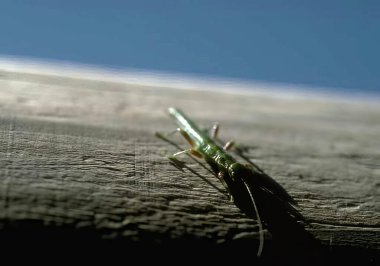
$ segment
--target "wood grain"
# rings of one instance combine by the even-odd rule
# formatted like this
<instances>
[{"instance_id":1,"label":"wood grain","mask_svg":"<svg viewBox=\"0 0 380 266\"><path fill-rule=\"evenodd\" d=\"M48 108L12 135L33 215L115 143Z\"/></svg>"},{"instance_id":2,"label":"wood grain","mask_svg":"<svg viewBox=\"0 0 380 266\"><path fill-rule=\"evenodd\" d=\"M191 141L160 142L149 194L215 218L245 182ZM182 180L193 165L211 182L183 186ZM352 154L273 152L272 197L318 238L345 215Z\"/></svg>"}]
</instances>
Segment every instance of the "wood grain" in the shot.
<instances>
[{"instance_id":1,"label":"wood grain","mask_svg":"<svg viewBox=\"0 0 380 266\"><path fill-rule=\"evenodd\" d=\"M358 256L372 263L377 261L380 248L380 104L331 100L294 98L252 93L220 93L192 90L179 90L162 87L149 87L119 82L104 81L0 70L0 227L3 235L9 237L28 235L38 232L39 238L51 234L58 236L61 231L75 239L84 236L100 240L113 239L136 243L206 243L250 246L253 255L258 242L257 221L248 218L219 190L225 191L218 180L200 166L188 158L183 159L192 170L181 171L170 164L166 156L178 150L154 136L155 131L168 132L176 127L165 112L168 106L177 106L205 128L218 120L222 126L221 137L226 140L233 139L247 146L247 155L288 191L298 203L300 212L308 222L304 228L330 254ZM266 253L270 257L270 246L276 241L270 231L266 230ZM179 136L172 138L185 148L186 144Z\"/></svg>"}]
</instances>

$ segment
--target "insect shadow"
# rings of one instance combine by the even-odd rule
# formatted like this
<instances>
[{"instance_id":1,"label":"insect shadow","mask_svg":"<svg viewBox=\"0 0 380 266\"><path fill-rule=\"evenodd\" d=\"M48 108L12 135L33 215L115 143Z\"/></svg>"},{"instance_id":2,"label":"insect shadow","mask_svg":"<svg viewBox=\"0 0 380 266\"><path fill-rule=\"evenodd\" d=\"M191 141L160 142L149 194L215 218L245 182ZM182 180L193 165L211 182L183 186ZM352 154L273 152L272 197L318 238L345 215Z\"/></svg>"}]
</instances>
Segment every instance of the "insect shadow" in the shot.
<instances>
[{"instance_id":1,"label":"insect shadow","mask_svg":"<svg viewBox=\"0 0 380 266\"><path fill-rule=\"evenodd\" d=\"M246 154L246 150L243 147L235 146L235 152L240 158L258 169L260 174L255 176L257 180L251 187L255 187L256 182L260 184L260 189L255 189L254 194L259 212L265 228L270 232L272 238L268 247L264 249L263 259L270 263L275 263L279 261L284 261L294 263L307 263L313 265L318 264L322 254L324 252L319 242L305 228L307 221L298 210L296 202L282 186L250 160ZM180 160L172 158L170 162L173 166L181 170L185 168L202 179L215 189L227 196L228 193L218 188L203 176ZM248 216L254 219L258 217L252 217L252 212L247 210L243 203L235 202L238 208ZM160 134L156 134L156 136L180 150L184 150L179 145ZM199 160L188 154L189 157L202 167L215 176L215 173Z\"/></svg>"},{"instance_id":2,"label":"insect shadow","mask_svg":"<svg viewBox=\"0 0 380 266\"><path fill-rule=\"evenodd\" d=\"M320 244L308 230L304 227L309 223L298 210L297 203L287 192L284 188L265 172L261 170L259 174L255 176L256 180L252 187L259 182L261 189L254 189L254 193L259 211L264 225L272 235L272 245L270 252L278 257L290 259L292 261L296 260L309 263L314 264L322 251ZM246 160L245 155L237 151L238 156Z\"/></svg>"}]
</instances>

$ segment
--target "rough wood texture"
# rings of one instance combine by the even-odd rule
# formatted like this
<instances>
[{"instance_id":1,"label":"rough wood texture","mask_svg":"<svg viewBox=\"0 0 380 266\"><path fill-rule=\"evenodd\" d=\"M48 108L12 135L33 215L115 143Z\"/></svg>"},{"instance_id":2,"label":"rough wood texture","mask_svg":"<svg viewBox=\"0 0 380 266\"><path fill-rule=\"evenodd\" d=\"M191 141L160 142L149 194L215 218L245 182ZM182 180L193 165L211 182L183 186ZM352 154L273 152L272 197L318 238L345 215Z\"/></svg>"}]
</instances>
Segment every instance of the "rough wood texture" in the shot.
<instances>
[{"instance_id":1,"label":"rough wood texture","mask_svg":"<svg viewBox=\"0 0 380 266\"><path fill-rule=\"evenodd\" d=\"M357 257L375 263L380 249L380 194L380 104L371 103L327 101L295 98L278 98L268 95L221 93L138 86L130 84L55 76L30 74L2 70L0 74L0 221L1 235L8 237L38 234L38 237L68 235L73 238L114 239L140 243L178 243L184 239L188 243L229 243L249 246L253 257L258 241L257 223L240 212L219 189L224 189L213 176L188 158L183 158L195 173L186 168L183 172L171 165L165 156L177 151L175 147L155 137L154 131L168 132L176 127L165 112L168 106L180 107L197 122L207 127L217 120L222 125L221 137L226 140L232 138L249 147L247 154L294 197L302 214L309 223L304 227L331 255ZM275 239L270 232L265 231L266 244L264 255L270 256L270 245ZM172 137L185 148L187 144L179 137Z\"/></svg>"}]
</instances>

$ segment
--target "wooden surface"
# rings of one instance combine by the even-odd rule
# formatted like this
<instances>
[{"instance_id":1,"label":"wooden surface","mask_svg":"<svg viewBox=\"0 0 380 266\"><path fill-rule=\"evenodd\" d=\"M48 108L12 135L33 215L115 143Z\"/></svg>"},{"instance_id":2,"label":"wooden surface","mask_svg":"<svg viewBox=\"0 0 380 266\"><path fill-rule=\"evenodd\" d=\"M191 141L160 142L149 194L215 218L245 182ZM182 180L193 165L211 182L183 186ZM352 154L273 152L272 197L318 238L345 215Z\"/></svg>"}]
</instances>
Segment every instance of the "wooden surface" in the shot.
<instances>
[{"instance_id":1,"label":"wooden surface","mask_svg":"<svg viewBox=\"0 0 380 266\"><path fill-rule=\"evenodd\" d=\"M130 243L201 243L248 246L254 257L258 241L257 222L245 216L228 198L218 180L188 157L183 158L189 167L181 171L170 164L166 156L177 151L175 147L155 137L155 131L170 132L176 126L166 113L167 106L180 107L199 124L208 127L215 121L221 122L221 139L234 139L248 147L247 155L288 191L297 202L301 213L307 221L304 228L321 246L324 251L340 260L339 256L358 257L370 263L378 261L380 246L380 103L345 102L275 97L271 95L249 93L221 93L140 86L126 83L24 73L16 71L0 70L0 235L10 239L36 236L47 239L51 236L73 239L115 239ZM271 257L271 247L277 238L266 228L264 256ZM188 145L177 135L172 138L184 148Z\"/></svg>"}]
</instances>

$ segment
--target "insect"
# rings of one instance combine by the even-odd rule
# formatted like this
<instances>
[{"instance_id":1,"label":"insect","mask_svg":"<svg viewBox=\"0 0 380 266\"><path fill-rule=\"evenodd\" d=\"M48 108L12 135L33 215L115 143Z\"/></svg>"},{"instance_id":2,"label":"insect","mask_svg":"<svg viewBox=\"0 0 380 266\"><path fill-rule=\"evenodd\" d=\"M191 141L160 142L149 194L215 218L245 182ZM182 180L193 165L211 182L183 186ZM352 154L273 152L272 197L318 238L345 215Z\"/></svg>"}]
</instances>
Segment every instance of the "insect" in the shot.
<instances>
[{"instance_id":1,"label":"insect","mask_svg":"<svg viewBox=\"0 0 380 266\"><path fill-rule=\"evenodd\" d=\"M260 217L260 211L255 199L257 197L261 198L264 194L281 198L285 203L292 202L291 198L282 187L276 186L274 180L265 174L261 169L251 162L244 165L227 152L233 145L232 141L228 142L223 146L219 145L217 135L220 127L216 124L212 128L211 136L206 131L202 130L179 109L171 107L167 110L177 123L178 127L177 131L188 141L191 147L186 150L178 152L169 157L175 163L180 162L175 158L182 154L190 154L205 160L230 194L231 198L239 208L249 216L256 218L259 229L259 245L256 256L260 256L263 250L264 242L263 223ZM158 132L157 136L162 137Z\"/></svg>"}]
</instances>

